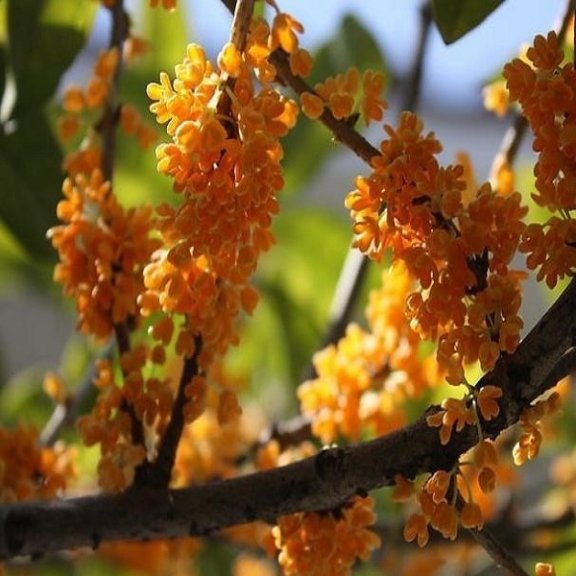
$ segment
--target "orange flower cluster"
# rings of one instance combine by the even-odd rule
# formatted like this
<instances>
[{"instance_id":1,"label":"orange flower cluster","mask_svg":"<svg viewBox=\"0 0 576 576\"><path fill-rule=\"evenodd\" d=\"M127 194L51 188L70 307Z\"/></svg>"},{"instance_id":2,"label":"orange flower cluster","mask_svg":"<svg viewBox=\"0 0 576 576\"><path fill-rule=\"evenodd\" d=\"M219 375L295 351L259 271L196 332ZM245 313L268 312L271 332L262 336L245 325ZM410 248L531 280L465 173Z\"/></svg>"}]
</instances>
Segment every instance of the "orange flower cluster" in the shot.
<instances>
[{"instance_id":1,"label":"orange flower cluster","mask_svg":"<svg viewBox=\"0 0 576 576\"><path fill-rule=\"evenodd\" d=\"M505 66L504 72L511 101L518 101L534 133L533 149L538 153L538 159L534 168L536 191L533 197L537 204L555 213L544 224L532 223L524 231L520 251L527 253L527 264L530 269L538 269L537 279L545 280L549 287L555 286L558 280L573 273L576 268L576 223L571 216L571 211L576 208L576 200L573 192L576 179L576 75L572 61L563 64L564 54L558 43L556 32L551 32L545 37L538 35L526 54L528 62L518 58Z\"/></svg>"},{"instance_id":2,"label":"orange flower cluster","mask_svg":"<svg viewBox=\"0 0 576 576\"><path fill-rule=\"evenodd\" d=\"M453 430L460 431L467 425L472 425L478 422L478 410L485 420L490 420L499 414L499 406L497 401L502 395L502 389L492 385L488 385L478 389L471 387L467 395L460 399L448 398L443 400L439 411L427 417L427 425L440 428L440 438L443 445L448 444Z\"/></svg>"},{"instance_id":3,"label":"orange flower cluster","mask_svg":"<svg viewBox=\"0 0 576 576\"><path fill-rule=\"evenodd\" d=\"M92 76L89 80L85 89L77 85L70 85L64 92L62 105L64 113L58 120L59 133L62 140L67 140L76 135L81 125L81 115L86 111L95 111L103 105L108 94L109 88L117 69L119 61L119 52L115 49L100 52L94 66ZM82 170L87 174L90 170Z\"/></svg>"},{"instance_id":4,"label":"orange flower cluster","mask_svg":"<svg viewBox=\"0 0 576 576\"><path fill-rule=\"evenodd\" d=\"M202 548L201 540L190 538L179 538L168 540L153 540L145 542L126 541L110 542L104 542L98 547L97 556L113 562L118 566L133 574L153 576L164 576L168 574L196 574L190 571L190 566Z\"/></svg>"},{"instance_id":5,"label":"orange flower cluster","mask_svg":"<svg viewBox=\"0 0 576 576\"><path fill-rule=\"evenodd\" d=\"M81 174L66 179L63 186L65 198L58 203L57 214L63 224L49 229L48 236L60 256L54 272L54 279L63 284L65 293L75 300L79 318L78 326L82 331L102 339L112 335L114 326L138 315L137 299L143 290L142 270L160 244L149 236L153 225L150 207L144 206L127 210L120 205L98 169L94 169L89 178Z\"/></svg>"},{"instance_id":6,"label":"orange flower cluster","mask_svg":"<svg viewBox=\"0 0 576 576\"><path fill-rule=\"evenodd\" d=\"M86 123L94 121L93 115L102 108L108 95L111 84L116 73L120 58L118 50L110 49L99 54L94 67L92 75L87 84L86 88L76 85L68 86L64 92L62 105L64 112L58 119L58 129L60 137L64 142L76 136L82 127L86 128ZM98 139L96 133L90 128L80 150L67 156L64 167L71 176L80 173L88 174L101 165L101 154L94 151L98 148ZM141 117L137 110L132 105L123 105L120 110L121 117L120 125L126 134L135 136L140 145L144 149L150 146L156 139L156 132ZM130 36L126 42L125 60L131 59L145 51L142 39Z\"/></svg>"},{"instance_id":7,"label":"orange flower cluster","mask_svg":"<svg viewBox=\"0 0 576 576\"><path fill-rule=\"evenodd\" d=\"M441 377L431 353L421 349L419 336L411 330L404 317L404 303L413 286L412 277L402 262L396 262L382 276L382 288L371 293L366 313L369 332L354 324L349 326L345 335L337 344L328 347L314 356L314 365L318 374L317 378L303 383L298 390L302 413L310 417L313 433L325 443L332 443L340 435L356 441L368 426L377 435L385 434L404 425L406 416L403 408L407 399L418 397L431 387Z\"/></svg>"},{"instance_id":8,"label":"orange flower cluster","mask_svg":"<svg viewBox=\"0 0 576 576\"><path fill-rule=\"evenodd\" d=\"M158 253L144 271L146 291L141 300L145 314L161 311L169 315L180 314L186 319L183 330L189 343L196 334L202 338L201 367L206 369L214 357L223 354L229 345L237 343L235 321L241 309L250 314L257 303L257 294L249 282L261 252L269 249L274 240L270 230L272 216L279 210L276 194L284 184L280 164L282 150L279 141L296 122L296 105L267 84L275 75L266 59L277 41L283 46L289 43L292 20L278 17L271 32L264 20L253 21L245 52L240 53L233 44L227 44L219 55L217 66L208 60L199 45L188 45L186 58L175 67L176 79L172 82L166 73L161 73L160 84L150 84L146 92L154 102L150 107L159 123L167 123L167 131L173 141L157 147L158 170L174 179L174 191L181 195L183 201L177 206L159 206L159 229L166 249Z\"/></svg>"},{"instance_id":9,"label":"orange flower cluster","mask_svg":"<svg viewBox=\"0 0 576 576\"><path fill-rule=\"evenodd\" d=\"M439 470L429 477L418 492L417 497L420 511L412 514L408 519L404 531L404 538L409 542L416 540L420 547L424 547L429 539L429 531L427 527L431 526L445 537L452 540L456 538L459 524L465 528L481 528L483 524L483 516L479 505L472 500L465 500L459 511L456 506L456 497L459 492L457 485L458 470L454 472Z\"/></svg>"},{"instance_id":10,"label":"orange flower cluster","mask_svg":"<svg viewBox=\"0 0 576 576\"><path fill-rule=\"evenodd\" d=\"M357 68L351 67L344 73L332 77L328 77L325 81L314 86L314 92L303 92L300 97L303 112L312 119L318 119L326 106L336 119L345 119L350 117L355 113L357 101L359 100L359 110L367 125L372 121L381 121L388 106L382 95L386 79L382 73L369 70L365 71L361 78ZM362 95L359 99L360 85L362 83Z\"/></svg>"},{"instance_id":11,"label":"orange flower cluster","mask_svg":"<svg viewBox=\"0 0 576 576\"><path fill-rule=\"evenodd\" d=\"M396 483L393 494L393 500L397 502L408 502L415 494L419 510L410 515L404 528L404 537L409 542L415 540L421 548L429 541L429 526L438 531L446 538L455 539L459 525L465 528L481 528L484 522L496 513L497 509L495 491L497 481L504 486L514 484L515 476L506 464L499 461L499 446L488 440L483 440L468 453L462 457L459 466L453 471L438 470L418 486L400 475L395 478ZM459 496L461 501L461 507L456 505Z\"/></svg>"},{"instance_id":12,"label":"orange flower cluster","mask_svg":"<svg viewBox=\"0 0 576 576\"><path fill-rule=\"evenodd\" d=\"M497 116L501 117L505 116L508 111L509 105L509 94L504 80L498 80L486 86L483 90L484 105L487 110L494 112Z\"/></svg>"},{"instance_id":13,"label":"orange flower cluster","mask_svg":"<svg viewBox=\"0 0 576 576\"><path fill-rule=\"evenodd\" d=\"M81 416L77 422L77 427L85 445L90 446L100 444L101 457L98 466L98 480L102 488L113 492L122 490L133 482L135 468L146 459L146 449L140 444L134 444L132 434L133 420L126 409L128 396L134 395L137 384L134 376L123 388L117 385L111 363L105 359L97 363L98 370L94 383L99 392L95 405L91 413ZM130 355L135 361L135 355L142 355L138 351L125 356L125 362ZM138 399L144 399L143 391L139 390ZM137 373L133 371L129 374L133 376ZM140 415L144 419L145 413ZM171 394L169 399L171 407Z\"/></svg>"},{"instance_id":14,"label":"orange flower cluster","mask_svg":"<svg viewBox=\"0 0 576 576\"><path fill-rule=\"evenodd\" d=\"M379 261L390 248L395 260L402 259L420 284L422 290L413 292L406 301L407 313L414 329L424 337L438 342L437 360L448 372L447 380L456 385L464 382L463 364L479 361L483 370L492 369L501 351L512 352L518 344L522 322L518 315L520 304L519 273L508 269L525 226L522 219L528 210L521 205L520 193L498 194L487 182L471 193L466 192L464 167L459 165L442 167L435 156L441 151L441 144L431 133L424 136L422 121L412 113L404 112L397 128L384 126L389 138L381 143L380 154L372 160L373 172L369 177L358 177L355 190L348 195L346 204L354 221L355 246L370 257Z\"/></svg>"},{"instance_id":15,"label":"orange flower cluster","mask_svg":"<svg viewBox=\"0 0 576 576\"><path fill-rule=\"evenodd\" d=\"M75 475L75 470L72 459L72 454L61 442L52 447L40 447L38 433L35 428L21 425L14 428L0 427L0 505L18 501L54 498L61 495Z\"/></svg>"},{"instance_id":16,"label":"orange flower cluster","mask_svg":"<svg viewBox=\"0 0 576 576\"><path fill-rule=\"evenodd\" d=\"M355 562L359 559L365 561L373 550L380 546L380 538L368 528L375 522L374 500L369 497L365 498L355 497L352 501L338 510L325 512L300 513L279 518L278 525L273 528L273 534L276 546L279 551L278 560L285 576L346 576Z\"/></svg>"},{"instance_id":17,"label":"orange flower cluster","mask_svg":"<svg viewBox=\"0 0 576 576\"><path fill-rule=\"evenodd\" d=\"M558 393L554 392L547 398L539 401L523 411L520 419L521 433L518 441L513 448L513 453L514 463L519 466L523 464L528 460L533 460L538 456L542 440L541 421L544 417L558 412L561 400Z\"/></svg>"}]
</instances>

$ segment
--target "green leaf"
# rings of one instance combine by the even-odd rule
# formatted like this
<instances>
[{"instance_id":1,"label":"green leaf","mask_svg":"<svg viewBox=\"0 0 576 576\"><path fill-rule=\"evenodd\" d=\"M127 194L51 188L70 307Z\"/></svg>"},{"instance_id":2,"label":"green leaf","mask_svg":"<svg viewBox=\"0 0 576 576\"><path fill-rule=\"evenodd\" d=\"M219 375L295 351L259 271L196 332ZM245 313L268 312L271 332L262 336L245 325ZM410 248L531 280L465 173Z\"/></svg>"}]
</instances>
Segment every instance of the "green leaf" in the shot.
<instances>
[{"instance_id":1,"label":"green leaf","mask_svg":"<svg viewBox=\"0 0 576 576\"><path fill-rule=\"evenodd\" d=\"M20 115L45 104L53 96L62 75L70 65L85 42L87 34L91 27L97 4L91 0L8 0L8 32L9 56L16 84L17 96L13 116Z\"/></svg>"},{"instance_id":2,"label":"green leaf","mask_svg":"<svg viewBox=\"0 0 576 576\"><path fill-rule=\"evenodd\" d=\"M355 66L361 70L376 69L388 74L386 63L377 42L368 30L353 15L345 15L339 29L335 35L318 49L314 55L314 68L309 82L312 86L330 76L341 73L351 66ZM285 192L293 192L298 190L320 170L329 154L338 149L333 143L330 132L318 121L311 121L302 115L297 125L283 142L285 157L283 164L285 175Z\"/></svg>"},{"instance_id":3,"label":"green leaf","mask_svg":"<svg viewBox=\"0 0 576 576\"><path fill-rule=\"evenodd\" d=\"M310 80L312 84L321 81L327 76L341 73L351 66L355 66L362 70L370 68L388 73L387 65L377 42L367 28L353 15L347 14L343 18L339 29L335 35L318 49L314 56L314 68Z\"/></svg>"},{"instance_id":4,"label":"green leaf","mask_svg":"<svg viewBox=\"0 0 576 576\"><path fill-rule=\"evenodd\" d=\"M278 345L284 358L288 359L287 376L294 382L298 382L304 369L318 346L327 321L329 309L337 279L349 245L349 227L344 220L328 213L304 208L283 211L275 222L275 232L279 243L261 263L258 285L262 290L262 300L271 306L278 320L280 341ZM264 346L263 350L268 350L274 346Z\"/></svg>"},{"instance_id":5,"label":"green leaf","mask_svg":"<svg viewBox=\"0 0 576 576\"><path fill-rule=\"evenodd\" d=\"M505 1L503 0L432 0L433 12L433 17L437 25L443 39L446 44L451 44L465 35L481 23L495 10Z\"/></svg>"},{"instance_id":6,"label":"green leaf","mask_svg":"<svg viewBox=\"0 0 576 576\"><path fill-rule=\"evenodd\" d=\"M30 113L16 121L13 131L8 134L0 134L0 180L2 184L2 192L0 206L0 218L13 235L30 254L36 257L49 257L54 254L46 237L46 230L56 222L55 211L60 196L62 176L60 169L62 157L58 144L44 114L37 111Z\"/></svg>"},{"instance_id":7,"label":"green leaf","mask_svg":"<svg viewBox=\"0 0 576 576\"><path fill-rule=\"evenodd\" d=\"M143 7L144 37L148 39L152 48L145 57L145 65L152 74L148 81L155 81L161 70L172 72L176 62L182 61L186 54L187 40L185 3L179 4L178 9L173 11L160 10L152 8L147 1Z\"/></svg>"}]
</instances>

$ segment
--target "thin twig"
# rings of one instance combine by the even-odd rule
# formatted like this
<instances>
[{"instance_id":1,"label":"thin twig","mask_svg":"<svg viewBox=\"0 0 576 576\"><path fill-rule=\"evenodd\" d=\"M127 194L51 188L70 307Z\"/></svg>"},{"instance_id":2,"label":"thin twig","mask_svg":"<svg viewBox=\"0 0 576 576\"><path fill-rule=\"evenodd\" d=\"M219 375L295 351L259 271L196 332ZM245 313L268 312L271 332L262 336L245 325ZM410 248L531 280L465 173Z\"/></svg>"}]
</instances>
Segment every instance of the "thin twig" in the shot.
<instances>
[{"instance_id":1,"label":"thin twig","mask_svg":"<svg viewBox=\"0 0 576 576\"><path fill-rule=\"evenodd\" d=\"M136 470L135 485L139 487L146 486L158 488L166 488L169 484L178 446L185 423L183 410L187 400L186 389L193 377L199 374L198 358L201 352L202 344L202 339L198 335L195 340L195 348L194 353L191 357L187 357L184 361L176 398L172 410L171 417L159 447L156 459L152 462L146 461Z\"/></svg>"},{"instance_id":2,"label":"thin twig","mask_svg":"<svg viewBox=\"0 0 576 576\"><path fill-rule=\"evenodd\" d=\"M491 529L486 525L482 528L470 528L468 531L477 543L481 545L498 566L502 567L512 576L529 576L511 554L507 546L504 545L501 539L496 538ZM461 511L465 503L463 497L458 493L456 496L456 508Z\"/></svg>"},{"instance_id":3,"label":"thin twig","mask_svg":"<svg viewBox=\"0 0 576 576\"><path fill-rule=\"evenodd\" d=\"M482 529L468 529L474 538L484 549L496 563L507 571L511 576L530 576L526 572L509 552L493 534L487 526Z\"/></svg>"},{"instance_id":4,"label":"thin twig","mask_svg":"<svg viewBox=\"0 0 576 576\"><path fill-rule=\"evenodd\" d=\"M401 109L404 110L414 111L417 109L420 99L426 51L429 40L433 22L431 0L423 0L420 9L420 25L417 48L415 57Z\"/></svg>"},{"instance_id":5,"label":"thin twig","mask_svg":"<svg viewBox=\"0 0 576 576\"><path fill-rule=\"evenodd\" d=\"M576 348L571 348L561 357L553 368L549 373L545 381L546 388L553 388L558 382L576 371Z\"/></svg>"},{"instance_id":6,"label":"thin twig","mask_svg":"<svg viewBox=\"0 0 576 576\"><path fill-rule=\"evenodd\" d=\"M118 50L118 63L109 87L102 115L98 125L102 140L102 172L105 180L112 182L113 178L116 146L116 134L119 118L118 92L122 66L122 49L129 32L129 19L124 7L124 0L117 0L109 9L112 20L112 25L109 44L110 49Z\"/></svg>"},{"instance_id":7,"label":"thin twig","mask_svg":"<svg viewBox=\"0 0 576 576\"><path fill-rule=\"evenodd\" d=\"M246 46L247 38L254 7L255 0L238 0L235 6L231 28L230 37L230 42L235 45L240 52L243 52Z\"/></svg>"},{"instance_id":8,"label":"thin twig","mask_svg":"<svg viewBox=\"0 0 576 576\"><path fill-rule=\"evenodd\" d=\"M370 260L354 247L349 247L336 287L329 313L328 326L319 346L320 350L329 345L334 344L343 336L355 309L369 270ZM432 12L429 0L424 0L420 9L420 29L416 54L402 104L400 109L415 111L419 104L426 49L432 27ZM311 379L317 376L314 365L311 361L304 370L303 379ZM290 80L282 77L286 81Z\"/></svg>"}]
</instances>

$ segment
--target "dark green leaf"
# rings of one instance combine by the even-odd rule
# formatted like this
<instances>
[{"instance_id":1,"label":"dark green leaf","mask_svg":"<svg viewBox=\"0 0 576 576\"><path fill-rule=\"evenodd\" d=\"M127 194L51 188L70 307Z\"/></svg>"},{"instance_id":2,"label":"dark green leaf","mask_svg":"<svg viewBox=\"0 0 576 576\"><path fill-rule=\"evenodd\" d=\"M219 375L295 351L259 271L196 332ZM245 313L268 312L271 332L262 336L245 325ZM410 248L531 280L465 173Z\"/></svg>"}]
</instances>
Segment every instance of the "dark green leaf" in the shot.
<instances>
[{"instance_id":1,"label":"dark green leaf","mask_svg":"<svg viewBox=\"0 0 576 576\"><path fill-rule=\"evenodd\" d=\"M449 44L454 42L465 35L482 22L505 1L503 0L432 0L433 10L433 16L442 37L445 43Z\"/></svg>"},{"instance_id":2,"label":"dark green leaf","mask_svg":"<svg viewBox=\"0 0 576 576\"><path fill-rule=\"evenodd\" d=\"M340 28L334 36L317 50L314 56L314 70L309 81L312 86L330 76L341 73L351 66L355 66L362 71L369 68L387 72L387 67L379 46L369 31L353 16L347 15L343 18ZM302 116L296 127L284 141L285 157L283 164L285 172L286 190L292 192L301 188L303 184L312 178L322 166L328 155L337 148L332 141L329 131L317 121L313 122Z\"/></svg>"},{"instance_id":3,"label":"dark green leaf","mask_svg":"<svg viewBox=\"0 0 576 576\"><path fill-rule=\"evenodd\" d=\"M343 17L340 27L335 36L319 48L314 56L314 69L310 80L312 84L321 81L327 76L341 73L351 66L357 66L360 70L371 69L376 69L387 73L387 67L384 57L378 44L368 29L356 18L349 14Z\"/></svg>"},{"instance_id":4,"label":"dark green leaf","mask_svg":"<svg viewBox=\"0 0 576 576\"><path fill-rule=\"evenodd\" d=\"M19 242L34 256L44 257L51 256L53 252L45 236L47 229L56 222L55 213L56 205L60 197L62 175L60 171L61 159L60 149L44 114L37 112L30 113L16 121L12 133L0 135L0 179L2 183L2 189L0 205L0 218Z\"/></svg>"},{"instance_id":5,"label":"dark green leaf","mask_svg":"<svg viewBox=\"0 0 576 576\"><path fill-rule=\"evenodd\" d=\"M8 34L9 56L16 84L17 98L13 115L21 115L46 103L53 95L61 77L85 43L87 33L90 29L97 4L91 0L8 0Z\"/></svg>"}]
</instances>

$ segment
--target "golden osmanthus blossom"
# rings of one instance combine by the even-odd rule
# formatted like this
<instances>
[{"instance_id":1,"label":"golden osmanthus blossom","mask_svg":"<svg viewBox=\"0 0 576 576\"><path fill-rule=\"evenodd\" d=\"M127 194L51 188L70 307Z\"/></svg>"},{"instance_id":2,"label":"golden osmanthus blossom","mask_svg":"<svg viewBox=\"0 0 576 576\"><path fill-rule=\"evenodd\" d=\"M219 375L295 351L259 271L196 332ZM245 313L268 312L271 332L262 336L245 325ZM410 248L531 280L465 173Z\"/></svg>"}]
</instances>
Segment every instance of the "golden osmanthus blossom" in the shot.
<instances>
[{"instance_id":1,"label":"golden osmanthus blossom","mask_svg":"<svg viewBox=\"0 0 576 576\"><path fill-rule=\"evenodd\" d=\"M362 76L357 68L351 67L344 73L331 77L326 78L323 83L317 83L314 87L314 92L303 92L300 97L303 112L312 119L318 118L326 106L337 120L352 117L358 108L367 125L372 121L381 121L388 104L382 95L385 84L385 77L382 73L371 70L365 71Z\"/></svg>"},{"instance_id":2,"label":"golden osmanthus blossom","mask_svg":"<svg viewBox=\"0 0 576 576\"><path fill-rule=\"evenodd\" d=\"M451 471L439 470L428 476L426 480L418 486L401 477L397 477L397 486L394 492L394 500L406 502L412 494L416 494L417 511L411 513L406 522L404 530L404 538L409 542L416 541L421 548L427 545L430 536L429 529L433 528L445 538L455 541L459 527L481 529L486 518L484 507L476 501L476 497L469 484L471 478L463 475L462 466ZM458 494L461 498L461 505L456 504Z\"/></svg>"},{"instance_id":3,"label":"golden osmanthus blossom","mask_svg":"<svg viewBox=\"0 0 576 576\"><path fill-rule=\"evenodd\" d=\"M355 324L349 325L345 334L336 345L330 346L316 354L313 359L318 378L303 383L298 390L302 413L311 418L313 433L325 443L334 442L340 435L355 441L368 429L378 436L399 428L407 422L403 407L407 399L419 397L440 379L440 372L430 352L426 353L420 349L420 338L405 321L404 304L407 295L413 287L413 280L402 262L398 262L382 275L382 287L371 292L366 312L369 330L365 330Z\"/></svg>"},{"instance_id":4,"label":"golden osmanthus blossom","mask_svg":"<svg viewBox=\"0 0 576 576\"><path fill-rule=\"evenodd\" d=\"M107 96L120 59L118 49L112 49L100 52L97 58L91 75L85 87L74 85L68 86L64 91L62 103L64 113L58 120L59 132L62 140L68 140L77 133L82 124L80 115L87 111L94 111L102 106Z\"/></svg>"},{"instance_id":5,"label":"golden osmanthus blossom","mask_svg":"<svg viewBox=\"0 0 576 576\"><path fill-rule=\"evenodd\" d=\"M192 576L195 572L190 570L190 566L202 548L202 544L199 539L191 538L178 538L169 540L153 540L145 542L124 541L114 542L102 542L97 551L97 556L112 561L118 566L133 573L150 576L164 576L168 574L184 574Z\"/></svg>"},{"instance_id":6,"label":"golden osmanthus blossom","mask_svg":"<svg viewBox=\"0 0 576 576\"><path fill-rule=\"evenodd\" d=\"M118 49L110 49L99 54L94 66L92 74L85 87L73 84L67 87L64 92L62 102L63 113L58 119L58 131L62 141L67 141L76 136L84 126L86 134L80 148L67 154L64 161L64 167L69 176L74 176L79 173L89 174L95 169L101 166L101 154L99 150L99 140L98 131L86 126L99 120L96 116L105 104L120 58ZM146 150L157 138L157 132L141 116L134 106L124 103L120 108L120 126L125 134L135 136L141 148ZM123 57L127 61L143 53L147 46L139 37L129 37L126 42ZM97 158L93 152L94 148L98 149Z\"/></svg>"},{"instance_id":7,"label":"golden osmanthus blossom","mask_svg":"<svg viewBox=\"0 0 576 576\"><path fill-rule=\"evenodd\" d=\"M452 431L460 432L466 426L477 424L480 414L484 420L491 420L499 414L500 408L497 401L502 395L502 390L496 386L488 385L478 390L472 389L461 399L447 398L442 401L440 410L426 417L427 425L438 428L442 445L448 444L451 438Z\"/></svg>"},{"instance_id":8,"label":"golden osmanthus blossom","mask_svg":"<svg viewBox=\"0 0 576 576\"><path fill-rule=\"evenodd\" d=\"M57 209L58 218L64 223L49 229L48 236L59 255L59 261L55 268L54 279L63 284L65 293L73 298L76 303L79 329L100 339L104 339L113 333L114 326L138 315L137 299L144 289L142 274L143 268L159 245L158 240L151 237L150 232L153 228L152 209L148 206L126 209L121 206L99 170L95 170L89 177L78 175L73 179L67 177L63 186L64 199L59 202Z\"/></svg>"},{"instance_id":9,"label":"golden osmanthus blossom","mask_svg":"<svg viewBox=\"0 0 576 576\"><path fill-rule=\"evenodd\" d=\"M356 497L351 501L335 511L299 513L279 518L278 523L272 531L278 552L278 561L285 576L348 576L353 565L359 560L366 561L372 551L381 545L380 538L368 528L373 525L376 519L374 511L374 500L370 497Z\"/></svg>"},{"instance_id":10,"label":"golden osmanthus blossom","mask_svg":"<svg viewBox=\"0 0 576 576\"><path fill-rule=\"evenodd\" d=\"M483 92L484 107L488 110L494 112L497 116L501 117L505 116L509 108L509 96L505 81L503 80L498 80L484 87Z\"/></svg>"},{"instance_id":11,"label":"golden osmanthus blossom","mask_svg":"<svg viewBox=\"0 0 576 576\"><path fill-rule=\"evenodd\" d=\"M519 466L523 464L528 460L533 460L538 456L543 437L541 421L544 417L554 414L559 411L561 403L560 395L555 391L546 398L538 401L522 412L520 419L520 425L521 431L519 439L513 448L513 455L514 463Z\"/></svg>"},{"instance_id":12,"label":"golden osmanthus blossom","mask_svg":"<svg viewBox=\"0 0 576 576\"><path fill-rule=\"evenodd\" d=\"M534 133L533 149L539 155L534 169L536 192L533 197L537 204L546 208L554 214L544 224L532 223L525 229L519 249L527 254L527 267L538 270L537 280L545 280L549 287L555 286L558 280L572 274L576 266L576 224L570 213L576 206L573 191L573 184L576 174L576 73L572 62L563 63L564 55L555 32L550 32L546 37L538 35L526 53L527 61L517 58L505 66L504 73L511 100L518 102Z\"/></svg>"},{"instance_id":13,"label":"golden osmanthus blossom","mask_svg":"<svg viewBox=\"0 0 576 576\"><path fill-rule=\"evenodd\" d=\"M0 427L0 505L20 501L46 499L51 499L62 495L76 475L72 451L61 442L51 447L41 446L38 431L32 426L18 425L12 428Z\"/></svg>"},{"instance_id":14,"label":"golden osmanthus blossom","mask_svg":"<svg viewBox=\"0 0 576 576\"><path fill-rule=\"evenodd\" d=\"M238 475L237 461L255 440L242 418L238 417L224 425L219 421L215 408L203 409L201 414L190 424L185 427L179 445L173 473L173 486L182 486L209 481L218 478L226 478Z\"/></svg>"},{"instance_id":15,"label":"golden osmanthus blossom","mask_svg":"<svg viewBox=\"0 0 576 576\"><path fill-rule=\"evenodd\" d=\"M77 421L77 427L83 442L87 446L100 445L101 457L98 466L98 479L100 486L106 490L116 492L122 490L131 484L136 467L143 462L146 457L146 449L141 445L135 444L132 440L132 422L130 416L124 408L126 400L124 389L120 387L116 381L112 365L108 360L102 360L97 363L97 372L93 383L99 391L94 407L90 413L82 415Z\"/></svg>"},{"instance_id":16,"label":"golden osmanthus blossom","mask_svg":"<svg viewBox=\"0 0 576 576\"><path fill-rule=\"evenodd\" d=\"M519 316L521 274L509 268L525 227L523 219L528 209L522 205L520 193L499 194L486 182L469 195L464 166L459 165L441 166L436 157L443 148L432 133L424 134L422 121L412 113L404 112L397 127L384 126L388 137L380 144L380 155L372 160L373 172L367 177L357 177L355 189L347 195L346 204L354 221L355 246L371 258L380 261L390 249L394 260L403 260L421 287L406 297L406 314L413 328L423 338L438 342L437 360L447 371L448 382L458 385L464 381L464 365L479 361L483 370L491 370L501 352L512 352L518 344L522 322Z\"/></svg>"},{"instance_id":17,"label":"golden osmanthus blossom","mask_svg":"<svg viewBox=\"0 0 576 576\"><path fill-rule=\"evenodd\" d=\"M238 342L236 320L241 311L252 313L259 297L249 282L261 254L272 246L274 239L270 229L272 218L279 210L277 195L284 183L280 162L283 152L279 140L296 123L297 105L268 84L276 76L266 58L277 45L291 53L298 48L295 34L302 27L289 16L278 12L271 29L262 18L252 22L245 52L240 53L234 44L225 44L215 64L207 59L203 48L195 44L189 44L184 60L175 67L175 80L162 71L159 83L149 83L147 93L153 102L150 107L158 122L164 124L171 141L157 146L158 171L172 177L174 191L181 196L178 205L163 204L158 209L158 228L166 249L157 253L144 271L146 290L140 300L145 315L160 311L170 315L180 315L186 320L177 337L177 345L186 356L192 356L194 338L201 337L202 347L198 361L205 371L212 361ZM233 396L223 396L225 410L239 411Z\"/></svg>"}]
</instances>

